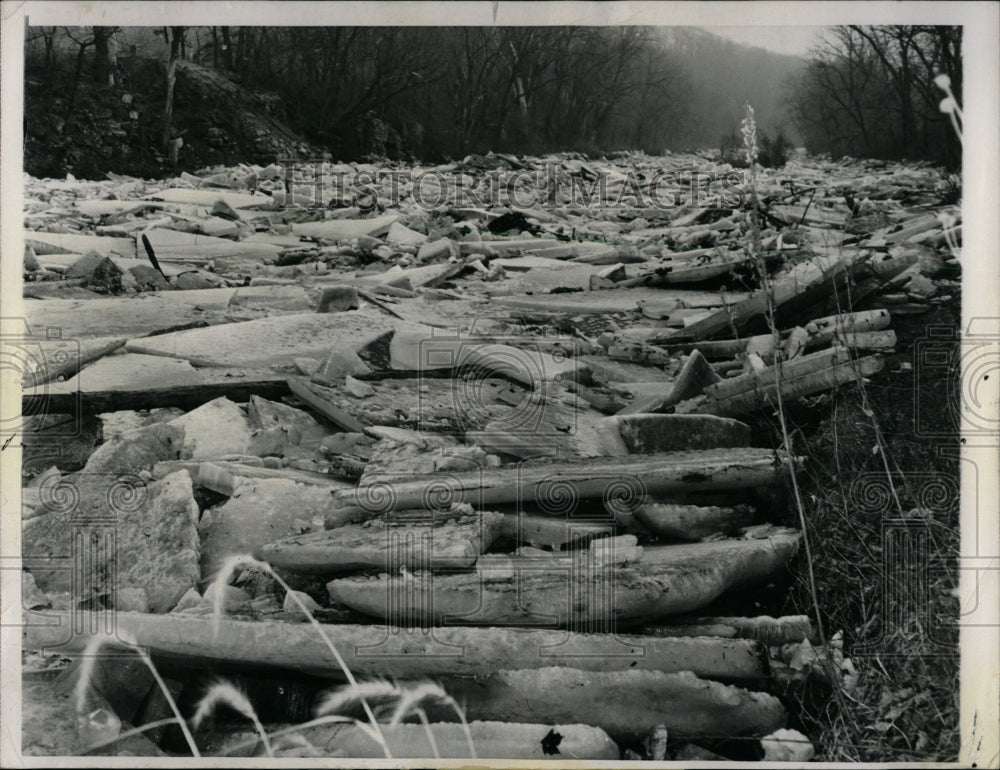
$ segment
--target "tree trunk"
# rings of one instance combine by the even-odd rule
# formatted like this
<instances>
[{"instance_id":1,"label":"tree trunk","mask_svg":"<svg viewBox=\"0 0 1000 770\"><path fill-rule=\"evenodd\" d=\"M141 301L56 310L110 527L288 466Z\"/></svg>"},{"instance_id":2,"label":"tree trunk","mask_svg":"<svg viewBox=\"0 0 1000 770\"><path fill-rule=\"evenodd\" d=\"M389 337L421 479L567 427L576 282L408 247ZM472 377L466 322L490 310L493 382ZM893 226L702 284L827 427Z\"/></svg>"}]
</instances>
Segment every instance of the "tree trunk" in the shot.
<instances>
[{"instance_id":1,"label":"tree trunk","mask_svg":"<svg viewBox=\"0 0 1000 770\"><path fill-rule=\"evenodd\" d=\"M44 69L47 74L51 75L52 71L54 50L54 36L55 28L50 27L43 34L45 51L44 64Z\"/></svg>"},{"instance_id":2,"label":"tree trunk","mask_svg":"<svg viewBox=\"0 0 1000 770\"><path fill-rule=\"evenodd\" d=\"M223 60L225 68L230 72L234 69L232 50L232 46L229 32L229 28L225 26L221 28L221 32L223 41Z\"/></svg>"},{"instance_id":3,"label":"tree trunk","mask_svg":"<svg viewBox=\"0 0 1000 770\"><path fill-rule=\"evenodd\" d=\"M78 89L84 66L84 60L86 49L90 44L90 41L78 44L78 51L74 73L73 83L67 105L65 119L62 128L62 133L67 133L67 129L75 109L75 105Z\"/></svg>"},{"instance_id":4,"label":"tree trunk","mask_svg":"<svg viewBox=\"0 0 1000 770\"><path fill-rule=\"evenodd\" d=\"M95 50L95 58L93 68L93 75L96 82L101 84L114 85L112 64L110 54L109 40L114 33L114 28L96 26L92 27Z\"/></svg>"},{"instance_id":5,"label":"tree trunk","mask_svg":"<svg viewBox=\"0 0 1000 770\"><path fill-rule=\"evenodd\" d=\"M161 142L163 152L169 152L172 140L172 124L174 93L177 63L179 56L181 40L184 32L184 27L164 27L169 53L166 75L166 94Z\"/></svg>"},{"instance_id":6,"label":"tree trunk","mask_svg":"<svg viewBox=\"0 0 1000 770\"><path fill-rule=\"evenodd\" d=\"M240 80L245 72L246 42L247 35L244 26L237 29L237 37L235 63Z\"/></svg>"}]
</instances>

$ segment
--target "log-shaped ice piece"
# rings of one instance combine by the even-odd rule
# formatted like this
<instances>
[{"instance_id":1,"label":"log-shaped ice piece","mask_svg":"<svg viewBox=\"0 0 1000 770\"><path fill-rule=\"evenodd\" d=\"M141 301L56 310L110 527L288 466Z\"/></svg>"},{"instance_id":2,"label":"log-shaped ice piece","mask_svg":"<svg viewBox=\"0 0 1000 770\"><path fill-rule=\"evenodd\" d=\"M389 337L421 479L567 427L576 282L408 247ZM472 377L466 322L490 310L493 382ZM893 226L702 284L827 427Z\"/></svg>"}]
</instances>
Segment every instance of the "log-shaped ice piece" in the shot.
<instances>
[{"instance_id":1,"label":"log-shaped ice piece","mask_svg":"<svg viewBox=\"0 0 1000 770\"><path fill-rule=\"evenodd\" d=\"M878 354L836 363L828 367L793 376L787 375L786 370L794 372L796 363L829 353L850 358L845 348L834 348L784 363L780 380L774 381L773 366L745 376L758 379L747 384L744 390L719 397L706 391L706 396L679 403L676 408L678 413L694 412L727 416L735 416L767 408L778 408L779 401L788 402L801 397L828 390L853 382L881 371L884 365L884 358Z\"/></svg>"},{"instance_id":2,"label":"log-shaped ice piece","mask_svg":"<svg viewBox=\"0 0 1000 770\"><path fill-rule=\"evenodd\" d=\"M838 332L863 332L880 331L888 328L891 318L889 311L882 309L844 313L812 319L806 326L807 331L818 336Z\"/></svg>"},{"instance_id":3,"label":"log-shaped ice piece","mask_svg":"<svg viewBox=\"0 0 1000 770\"><path fill-rule=\"evenodd\" d=\"M907 256L881 261L852 260L852 255L843 254L835 258L816 257L792 268L787 274L772 282L770 300L767 293L759 290L745 300L697 321L674 334L672 342L707 339L734 328L742 335L753 325L761 326L769 306L774 308L782 325L789 325L797 316L841 289L850 281L860 281L869 276L889 280L914 262L914 258ZM858 301L857 294L852 292L854 301Z\"/></svg>"},{"instance_id":4,"label":"log-shaped ice piece","mask_svg":"<svg viewBox=\"0 0 1000 770\"><path fill-rule=\"evenodd\" d=\"M585 634L554 630L484 627L436 627L432 632L376 625L323 624L322 630L355 675L413 679L440 675L481 676L499 670L536 669L557 664L598 671L653 670L669 672L692 671L700 676L729 681L759 680L767 675L763 645L752 640L705 638L662 638L617 634ZM284 669L342 680L343 672L330 649L311 624L220 619L217 634L209 617L118 612L112 616L117 632L129 636L155 656L177 659L185 665L213 667L223 662ZM25 649L58 648L60 652L80 652L101 626L107 614L46 610L29 616L22 633ZM83 632L74 634L75 621L80 621Z\"/></svg>"},{"instance_id":5,"label":"log-shaped ice piece","mask_svg":"<svg viewBox=\"0 0 1000 770\"><path fill-rule=\"evenodd\" d=\"M667 270L655 271L648 276L653 284L675 284L701 282L728 275L735 268L748 259L747 255L741 252L737 252L733 254L721 255L705 255L700 258L678 260Z\"/></svg>"},{"instance_id":6,"label":"log-shaped ice piece","mask_svg":"<svg viewBox=\"0 0 1000 770\"><path fill-rule=\"evenodd\" d=\"M624 566L597 564L588 552L549 558L482 558L473 573L357 576L332 580L326 585L332 599L395 625L481 624L561 627L612 630L615 623L636 624L704 607L732 587L758 582L779 571L797 552L800 534L791 530L777 530L765 538L719 541L669 546L644 547L640 561Z\"/></svg>"},{"instance_id":7,"label":"log-shaped ice piece","mask_svg":"<svg viewBox=\"0 0 1000 770\"><path fill-rule=\"evenodd\" d=\"M539 547L558 547L585 538L612 533L615 525L609 520L605 522L594 520L577 521L524 512L503 514L501 536L518 543Z\"/></svg>"},{"instance_id":8,"label":"log-shaped ice piece","mask_svg":"<svg viewBox=\"0 0 1000 770\"><path fill-rule=\"evenodd\" d=\"M467 502L480 509L502 503L518 503L541 513L564 514L581 499L638 500L647 494L743 489L778 483L791 460L785 452L756 448L727 448L620 457L587 458L569 462L542 462L465 472L428 474L393 483L379 483L338 492L333 501L341 508L358 509L371 517L389 511L421 508L446 509L454 502Z\"/></svg>"},{"instance_id":9,"label":"log-shaped ice piece","mask_svg":"<svg viewBox=\"0 0 1000 770\"><path fill-rule=\"evenodd\" d=\"M689 672L668 674L656 671L630 671L596 672L555 666L532 671L501 671L488 677L463 680L446 680L443 684L450 694L465 705L466 715L469 720L512 719L522 721L580 722L600 727L616 740L634 740L644 737L657 725L665 725L670 736L693 737L708 734L726 736L763 735L785 726L786 710L775 696L701 679ZM445 711L435 709L434 715L444 719L448 718Z\"/></svg>"},{"instance_id":10,"label":"log-shaped ice piece","mask_svg":"<svg viewBox=\"0 0 1000 770\"><path fill-rule=\"evenodd\" d=\"M693 617L673 620L673 625L655 626L648 626L643 629L642 633L657 636L713 636L727 638L755 639L771 645L799 642L814 635L810 619L807 615L784 616L777 618L766 616L750 617Z\"/></svg>"},{"instance_id":11,"label":"log-shaped ice piece","mask_svg":"<svg viewBox=\"0 0 1000 770\"><path fill-rule=\"evenodd\" d=\"M560 759L620 760L620 749L601 728L580 724L559 725L518 723L502 721L473 721L468 726L477 757L495 759L547 760ZM443 758L472 758L464 727L458 723L436 722L426 728L420 724L382 725L380 729L393 758L428 759L437 756ZM305 729L297 732L323 753L323 746L340 751L335 756L384 759L384 750L374 738L356 725L340 724ZM234 737L220 748L234 747L225 752L229 756L263 756L253 753L258 742L250 732ZM433 747L427 735L428 729L433 736Z\"/></svg>"},{"instance_id":12,"label":"log-shaped ice piece","mask_svg":"<svg viewBox=\"0 0 1000 770\"><path fill-rule=\"evenodd\" d=\"M753 518L753 509L747 505L727 506L702 506L656 502L652 500L646 500L635 509L634 513L637 518L654 533L665 538L684 540L698 540L718 532L729 534L751 523Z\"/></svg>"},{"instance_id":13,"label":"log-shaped ice piece","mask_svg":"<svg viewBox=\"0 0 1000 770\"><path fill-rule=\"evenodd\" d=\"M850 312L810 320L804 327L811 335L806 349L817 349L829 344L836 338L865 342L869 338L848 336L881 331L887 329L891 320L889 312L884 309ZM763 345L774 344L771 333L729 340L691 340L684 342L672 342L673 333L654 332L646 341L655 344L672 353L699 350L708 360L715 361L732 359L749 349L760 349ZM786 337L789 331L785 329L780 336Z\"/></svg>"}]
</instances>

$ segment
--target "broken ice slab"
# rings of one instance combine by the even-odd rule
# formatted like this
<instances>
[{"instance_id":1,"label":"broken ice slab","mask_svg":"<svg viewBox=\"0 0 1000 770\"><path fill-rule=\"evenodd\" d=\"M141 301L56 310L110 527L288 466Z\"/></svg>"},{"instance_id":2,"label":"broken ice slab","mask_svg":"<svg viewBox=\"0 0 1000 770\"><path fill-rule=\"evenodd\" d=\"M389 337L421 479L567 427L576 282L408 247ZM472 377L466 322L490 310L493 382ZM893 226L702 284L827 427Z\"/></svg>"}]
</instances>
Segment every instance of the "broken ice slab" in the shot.
<instances>
[{"instance_id":1,"label":"broken ice slab","mask_svg":"<svg viewBox=\"0 0 1000 770\"><path fill-rule=\"evenodd\" d=\"M131 200L106 200L91 199L74 201L73 208L77 211L95 219L115 215L139 214L148 211L154 211L163 208L160 204L150 202Z\"/></svg>"},{"instance_id":2,"label":"broken ice slab","mask_svg":"<svg viewBox=\"0 0 1000 770\"><path fill-rule=\"evenodd\" d=\"M496 283L494 293L531 294L546 293L556 289L573 289L589 291L594 277L600 272L601 268L595 266L560 263L559 267L551 269L543 268L535 268Z\"/></svg>"},{"instance_id":3,"label":"broken ice slab","mask_svg":"<svg viewBox=\"0 0 1000 770\"><path fill-rule=\"evenodd\" d=\"M816 225L822 225L837 228L841 228L845 225L850 213L845 206L843 211L828 211L815 206L808 206L774 205L769 208L768 212L790 224L804 222Z\"/></svg>"},{"instance_id":4,"label":"broken ice slab","mask_svg":"<svg viewBox=\"0 0 1000 770\"><path fill-rule=\"evenodd\" d=\"M574 271L583 269L576 265L560 260L535 254L510 258L495 258L490 261L491 266L498 265L508 272L522 272L541 269Z\"/></svg>"},{"instance_id":5,"label":"broken ice slab","mask_svg":"<svg viewBox=\"0 0 1000 770\"><path fill-rule=\"evenodd\" d=\"M372 282L378 284L389 284L403 288L415 289L426 286L433 287L454 276L466 268L464 262L451 262L453 263L433 264L403 269L397 265L380 274L359 279L359 282Z\"/></svg>"},{"instance_id":6,"label":"broken ice slab","mask_svg":"<svg viewBox=\"0 0 1000 770\"><path fill-rule=\"evenodd\" d=\"M24 234L26 246L31 246L39 257L49 254L71 253L82 254L92 250L106 256L114 253L126 258L137 258L136 242L130 238L118 238L81 234L56 233L27 231Z\"/></svg>"},{"instance_id":7,"label":"broken ice slab","mask_svg":"<svg viewBox=\"0 0 1000 770\"><path fill-rule=\"evenodd\" d=\"M747 425L734 419L724 418L709 419L715 415L665 415L640 413L614 416L604 419L618 424L620 434L630 454L642 454L730 447L745 447L750 445L750 430Z\"/></svg>"},{"instance_id":8,"label":"broken ice slab","mask_svg":"<svg viewBox=\"0 0 1000 770\"><path fill-rule=\"evenodd\" d=\"M223 395L238 401L245 401L253 395L277 399L289 392L285 376L269 370L216 367L196 368L186 361L142 354L118 354L98 361L64 382L54 382L26 388L22 393L22 408L28 413L40 408L51 414L94 414L111 411L165 407L192 409Z\"/></svg>"},{"instance_id":9,"label":"broken ice slab","mask_svg":"<svg viewBox=\"0 0 1000 770\"><path fill-rule=\"evenodd\" d=\"M713 415L681 415L635 414L600 417L595 412L549 399L539 404L539 413L534 432L521 430L519 424L510 425L510 415L503 415L485 424L478 430L465 432L466 440L494 451L522 458L623 456L629 454L652 454L665 452L749 446L749 427L735 420L720 418ZM546 435L546 441L540 442L537 435Z\"/></svg>"},{"instance_id":10,"label":"broken ice slab","mask_svg":"<svg viewBox=\"0 0 1000 770\"><path fill-rule=\"evenodd\" d=\"M619 288L609 290L525 296L495 297L492 301L496 304L521 310L532 310L541 313L597 314L620 313L630 313L636 310L639 302L645 301L656 302L675 300L678 306L693 308L717 308L735 304L744 300L749 296L746 292L715 292L684 289L629 288Z\"/></svg>"},{"instance_id":11,"label":"broken ice slab","mask_svg":"<svg viewBox=\"0 0 1000 770\"><path fill-rule=\"evenodd\" d=\"M185 470L144 485L136 474L124 471L116 473L85 472L64 477L50 493L42 495L42 506L47 512L25 522L22 536L24 557L29 560L45 559L58 566L31 570L39 587L47 591L71 591L76 601L88 600L123 587L140 587L145 589L152 612L168 612L182 595L198 581L199 540L197 531L198 507L193 496L191 479ZM71 559L75 550L74 539L81 537L94 544L92 555L79 574L57 565L60 560Z\"/></svg>"},{"instance_id":12,"label":"broken ice slab","mask_svg":"<svg viewBox=\"0 0 1000 770\"><path fill-rule=\"evenodd\" d=\"M38 261L43 268L64 273L82 256L77 253L66 253L62 254L48 254L38 257ZM152 268L147 258L142 259L120 256L113 253L108 255L112 262L123 271L132 270L136 268ZM188 263L172 263L159 265L168 279L184 272L194 270L195 266Z\"/></svg>"},{"instance_id":13,"label":"broken ice slab","mask_svg":"<svg viewBox=\"0 0 1000 770\"><path fill-rule=\"evenodd\" d=\"M233 455L248 454L252 443L250 423L244 411L236 403L225 397L220 397L204 404L167 423L184 429L184 438L181 447L183 459L210 459Z\"/></svg>"},{"instance_id":14,"label":"broken ice slab","mask_svg":"<svg viewBox=\"0 0 1000 770\"><path fill-rule=\"evenodd\" d=\"M400 223L398 221L391 224L385 236L385 240L389 243L406 246L419 246L428 240L427 235L413 230Z\"/></svg>"},{"instance_id":15,"label":"broken ice slab","mask_svg":"<svg viewBox=\"0 0 1000 770\"><path fill-rule=\"evenodd\" d=\"M289 478L254 479L241 485L225 503L203 512L199 526L201 541L201 578L206 581L212 579L227 557L236 554L249 554L265 545L295 534L302 521L309 522L317 516L320 520L330 511L333 487L299 483ZM338 517L337 524L344 524L364 517L346 515Z\"/></svg>"},{"instance_id":16,"label":"broken ice slab","mask_svg":"<svg viewBox=\"0 0 1000 770\"><path fill-rule=\"evenodd\" d=\"M222 200L229 206L235 209L258 208L268 209L274 207L274 198L265 194L247 194L227 192L222 190L199 190L184 188L169 188L150 193L144 196L144 200L160 201L175 203L190 204L207 207L212 207L216 201Z\"/></svg>"},{"instance_id":17,"label":"broken ice slab","mask_svg":"<svg viewBox=\"0 0 1000 770\"><path fill-rule=\"evenodd\" d=\"M207 313L195 305L169 298L170 291L139 298L116 298L24 300L25 315L31 327L40 331L35 334L51 334L57 330L65 340L112 336L138 337L155 332L204 323Z\"/></svg>"},{"instance_id":18,"label":"broken ice slab","mask_svg":"<svg viewBox=\"0 0 1000 770\"><path fill-rule=\"evenodd\" d=\"M242 322L169 333L157 336L130 340L125 347L129 351L184 359L203 366L240 366L269 367L294 364L295 358L306 357L322 358L328 351L342 344L350 345L354 350L359 350L394 328L393 319L370 310L363 310L339 312L333 322L329 315L309 313L262 318Z\"/></svg>"},{"instance_id":19,"label":"broken ice slab","mask_svg":"<svg viewBox=\"0 0 1000 770\"><path fill-rule=\"evenodd\" d=\"M472 336L461 336L445 333L434 327L410 325L398 327L390 342L389 350L391 366L393 370L420 372L442 369L468 370L474 372L489 372L508 377L529 386L538 388L542 383L554 381L574 381L585 375L586 367L560 353L556 354L539 351L532 345L522 348L501 344L481 342Z\"/></svg>"},{"instance_id":20,"label":"broken ice slab","mask_svg":"<svg viewBox=\"0 0 1000 770\"><path fill-rule=\"evenodd\" d=\"M498 238L490 241L465 241L458 244L461 255L483 254L489 256L497 256L501 257L515 255L521 252L533 251L558 246L560 242L554 239L536 238L516 238L508 239Z\"/></svg>"},{"instance_id":21,"label":"broken ice slab","mask_svg":"<svg viewBox=\"0 0 1000 770\"><path fill-rule=\"evenodd\" d=\"M121 338L103 337L86 340L64 339L57 338L32 341L33 354L24 361L21 379L22 393L30 393L34 386L48 384L46 391L71 378L82 368L100 360L116 351L124 345L125 340Z\"/></svg>"},{"instance_id":22,"label":"broken ice slab","mask_svg":"<svg viewBox=\"0 0 1000 770\"><path fill-rule=\"evenodd\" d=\"M79 372L60 382L53 382L35 387L26 387L23 394L27 396L39 396L88 392L120 391L140 390L154 386L164 388L190 385L199 381L198 372L188 362L160 357L137 354L126 354L103 358L95 363L86 366Z\"/></svg>"},{"instance_id":23,"label":"broken ice slab","mask_svg":"<svg viewBox=\"0 0 1000 770\"><path fill-rule=\"evenodd\" d=\"M292 224L292 232L296 235L338 242L349 241L362 236L379 236L385 234L394 222L399 219L399 214L388 214L382 216L366 219L336 219L313 222Z\"/></svg>"},{"instance_id":24,"label":"broken ice slab","mask_svg":"<svg viewBox=\"0 0 1000 770\"><path fill-rule=\"evenodd\" d=\"M154 228L141 233L149 240L157 260L165 262L178 261L202 264L216 258L236 256L264 259L276 257L281 248L269 244L245 242L160 228Z\"/></svg>"},{"instance_id":25,"label":"broken ice slab","mask_svg":"<svg viewBox=\"0 0 1000 770\"><path fill-rule=\"evenodd\" d=\"M213 237L237 238L241 234L241 229L236 222L230 219L216 216L192 215L172 211L167 213L172 221L168 224L164 223L162 227L188 233ZM142 226L141 222L136 224L136 229ZM237 213L230 209L235 214Z\"/></svg>"},{"instance_id":26,"label":"broken ice slab","mask_svg":"<svg viewBox=\"0 0 1000 770\"><path fill-rule=\"evenodd\" d=\"M664 387L660 392L650 396L639 396L628 406L618 412L619 415L633 415L643 413L654 413L687 399L693 398L704 392L705 388L717 382L721 379L698 350L694 350L687 356L675 381L668 387Z\"/></svg>"}]
</instances>

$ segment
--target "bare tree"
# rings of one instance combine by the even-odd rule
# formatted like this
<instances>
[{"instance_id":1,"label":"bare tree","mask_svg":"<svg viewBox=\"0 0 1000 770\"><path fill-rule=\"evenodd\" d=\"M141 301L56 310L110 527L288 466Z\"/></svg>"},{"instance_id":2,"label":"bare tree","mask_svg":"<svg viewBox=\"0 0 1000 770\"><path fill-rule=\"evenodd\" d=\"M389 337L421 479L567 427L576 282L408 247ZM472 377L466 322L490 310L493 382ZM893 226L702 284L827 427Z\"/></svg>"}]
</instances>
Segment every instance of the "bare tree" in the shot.
<instances>
[{"instance_id":1,"label":"bare tree","mask_svg":"<svg viewBox=\"0 0 1000 770\"><path fill-rule=\"evenodd\" d=\"M64 33L66 37L77 45L77 52L72 83L67 103L65 116L62 127L64 133L74 113L81 79L84 68L86 51L94 44L93 36L88 37L82 34L80 29L64 27Z\"/></svg>"},{"instance_id":2,"label":"bare tree","mask_svg":"<svg viewBox=\"0 0 1000 770\"><path fill-rule=\"evenodd\" d=\"M833 28L812 52L810 65L795 84L790 100L794 117L811 150L886 158L929 159L954 165L960 160L960 147L938 105L942 95L933 82L937 74L947 74L959 90L961 82L961 28L899 25L875 27L852 25Z\"/></svg>"},{"instance_id":3,"label":"bare tree","mask_svg":"<svg viewBox=\"0 0 1000 770\"><path fill-rule=\"evenodd\" d=\"M164 108L161 144L163 152L170 152L173 141L173 113L177 63L180 57L181 45L184 37L185 29L182 25L163 28L168 51L168 57L166 69L166 94Z\"/></svg>"},{"instance_id":4,"label":"bare tree","mask_svg":"<svg viewBox=\"0 0 1000 770\"><path fill-rule=\"evenodd\" d=\"M114 85L115 64L112 44L114 36L118 31L117 27L94 26L92 30L95 53L93 72L95 81L102 84Z\"/></svg>"}]
</instances>

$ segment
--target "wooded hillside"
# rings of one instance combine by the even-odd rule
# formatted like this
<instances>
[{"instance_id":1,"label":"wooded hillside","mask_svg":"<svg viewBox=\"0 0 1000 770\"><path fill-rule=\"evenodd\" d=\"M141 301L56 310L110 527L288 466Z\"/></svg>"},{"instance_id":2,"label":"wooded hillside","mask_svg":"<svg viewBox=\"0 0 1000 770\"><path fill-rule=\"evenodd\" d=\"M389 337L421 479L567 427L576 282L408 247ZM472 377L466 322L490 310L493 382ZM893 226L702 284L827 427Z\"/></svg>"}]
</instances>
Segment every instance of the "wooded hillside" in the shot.
<instances>
[{"instance_id":1,"label":"wooded hillside","mask_svg":"<svg viewBox=\"0 0 1000 770\"><path fill-rule=\"evenodd\" d=\"M340 161L370 156L437 161L491 151L527 154L569 149L593 153L633 148L653 153L715 147L736 129L746 101L754 104L762 131L782 130L798 140L784 101L784 84L806 65L803 60L733 43L697 28L589 27L507 28L115 28L30 28L27 49L27 167L34 174L100 176L107 171L152 174L173 169L168 143L181 136L176 167L191 170L211 163L266 162L299 149L325 151ZM169 129L164 114L167 70L172 59L176 64ZM284 125L246 127L247 112Z\"/></svg>"}]
</instances>

